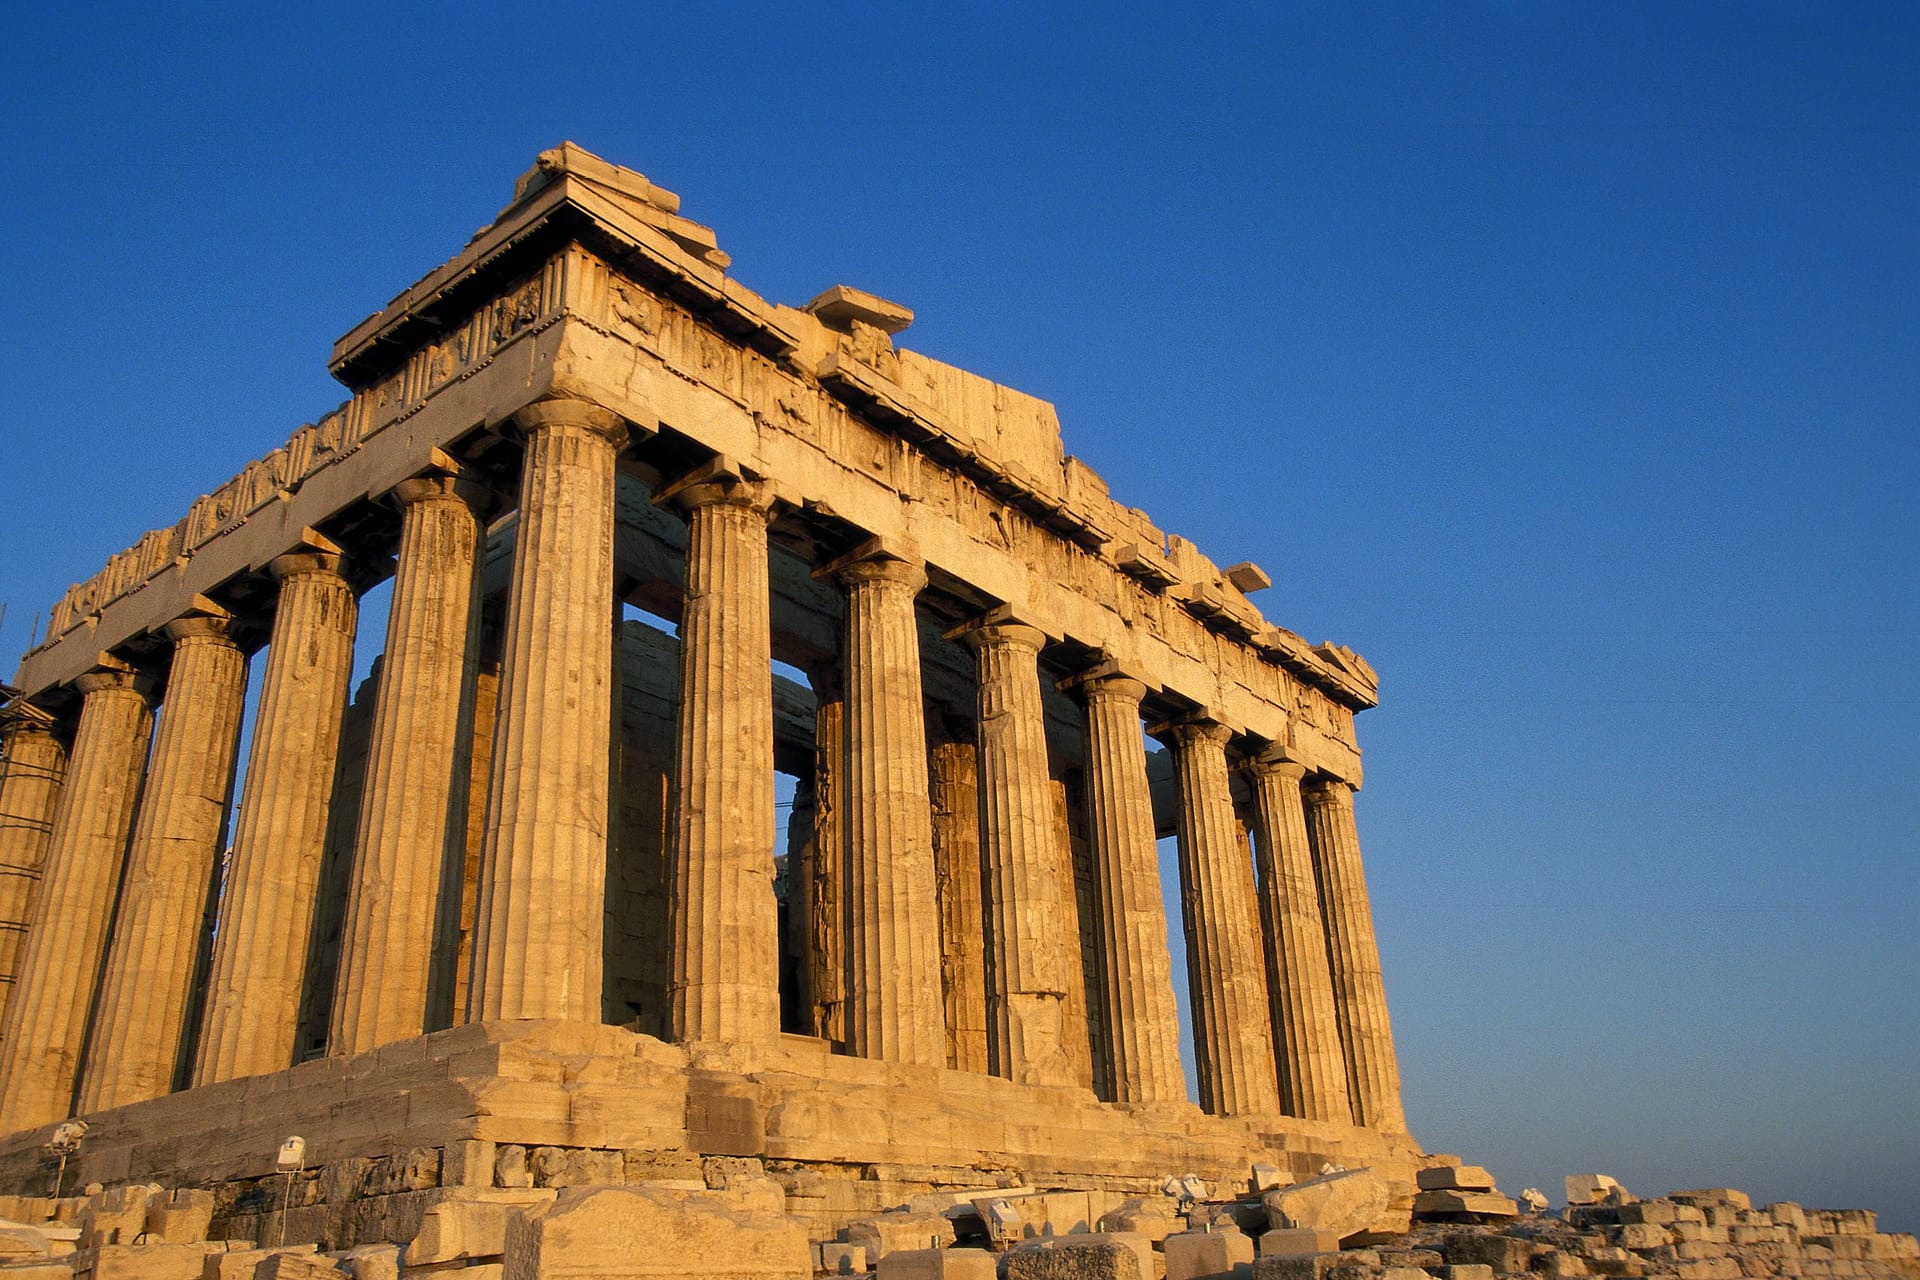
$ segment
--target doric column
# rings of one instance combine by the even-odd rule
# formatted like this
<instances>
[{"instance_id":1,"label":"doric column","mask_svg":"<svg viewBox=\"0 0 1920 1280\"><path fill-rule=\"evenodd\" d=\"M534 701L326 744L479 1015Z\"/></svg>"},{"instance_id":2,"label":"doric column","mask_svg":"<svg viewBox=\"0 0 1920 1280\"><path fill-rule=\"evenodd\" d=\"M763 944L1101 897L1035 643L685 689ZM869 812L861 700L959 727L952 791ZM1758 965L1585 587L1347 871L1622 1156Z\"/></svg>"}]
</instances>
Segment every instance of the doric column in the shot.
<instances>
[{"instance_id":1,"label":"doric column","mask_svg":"<svg viewBox=\"0 0 1920 1280\"><path fill-rule=\"evenodd\" d=\"M846 716L846 898L848 911L846 1045L855 1056L941 1066L946 1060L939 964L939 919L931 845L927 756L915 598L926 580L920 564L869 545L834 567L848 594L845 658Z\"/></svg>"},{"instance_id":2,"label":"doric column","mask_svg":"<svg viewBox=\"0 0 1920 1280\"><path fill-rule=\"evenodd\" d=\"M445 473L405 481L393 491L402 521L381 678L370 739L329 1040L330 1053L351 1054L452 1024L479 620L478 594L486 526L473 506L480 493Z\"/></svg>"},{"instance_id":3,"label":"doric column","mask_svg":"<svg viewBox=\"0 0 1920 1280\"><path fill-rule=\"evenodd\" d=\"M941 973L948 1047L947 1065L955 1069L985 1074L990 1071L983 878L979 831L980 809L976 748L972 743L942 742L931 751L931 817L937 893L941 911Z\"/></svg>"},{"instance_id":4,"label":"doric column","mask_svg":"<svg viewBox=\"0 0 1920 1280\"><path fill-rule=\"evenodd\" d=\"M116 662L111 669L98 668L74 681L84 698L66 780L55 813L40 889L36 897L20 967L18 988L8 1010L4 1043L0 1043L0 1132L10 1132L62 1119L70 1114L84 1040L152 730L149 680Z\"/></svg>"},{"instance_id":5,"label":"doric column","mask_svg":"<svg viewBox=\"0 0 1920 1280\"><path fill-rule=\"evenodd\" d=\"M1281 758L1265 755L1249 763L1246 772L1253 792L1255 850L1267 964L1268 986L1277 1050L1282 1109L1286 1114L1309 1119L1348 1121L1352 1114L1342 1042L1300 786L1305 767Z\"/></svg>"},{"instance_id":6,"label":"doric column","mask_svg":"<svg viewBox=\"0 0 1920 1280\"><path fill-rule=\"evenodd\" d=\"M772 492L719 460L664 490L657 501L681 510L688 520L686 584L680 627L680 694L669 854L671 880L670 1029L675 1041L761 1041L780 1033L778 913L772 886L774 867L773 729L768 539Z\"/></svg>"},{"instance_id":7,"label":"doric column","mask_svg":"<svg viewBox=\"0 0 1920 1280\"><path fill-rule=\"evenodd\" d=\"M1306 787L1304 795L1309 838L1318 879L1320 902L1326 928L1329 965L1355 1123L1393 1133L1406 1131L1398 1071L1376 939L1352 807L1352 786L1334 779L1322 779Z\"/></svg>"},{"instance_id":8,"label":"doric column","mask_svg":"<svg viewBox=\"0 0 1920 1280\"><path fill-rule=\"evenodd\" d=\"M815 697L815 772L812 780L813 826L801 876L802 898L789 909L804 913L811 1033L829 1041L845 1042L845 1025L847 920L845 890L846 861L845 822L846 708L841 674L837 667L824 667L808 672Z\"/></svg>"},{"instance_id":9,"label":"doric column","mask_svg":"<svg viewBox=\"0 0 1920 1280\"><path fill-rule=\"evenodd\" d=\"M1098 930L1104 956L1107 1056L1113 1100L1118 1103L1178 1102L1186 1099L1185 1077L1179 1059L1179 1028L1167 943L1168 935L1140 714L1145 685L1119 674L1102 674L1073 683L1083 698L1087 717L1087 804L1098 904Z\"/></svg>"},{"instance_id":10,"label":"doric column","mask_svg":"<svg viewBox=\"0 0 1920 1280\"><path fill-rule=\"evenodd\" d=\"M204 1084L284 1069L293 1058L353 656L357 601L334 551L308 551L278 557L270 566L280 585L219 921L194 1082Z\"/></svg>"},{"instance_id":11,"label":"doric column","mask_svg":"<svg viewBox=\"0 0 1920 1280\"><path fill-rule=\"evenodd\" d=\"M613 660L609 619L614 597L615 468L629 431L619 415L583 401L555 400L536 403L516 415L525 444L512 582L505 635L486 836L483 848L468 1015L471 1021L551 1017L596 1022L601 1016Z\"/></svg>"},{"instance_id":12,"label":"doric column","mask_svg":"<svg viewBox=\"0 0 1920 1280\"><path fill-rule=\"evenodd\" d=\"M1278 1114L1278 1100L1251 860L1237 829L1225 756L1232 730L1211 720L1193 719L1162 727L1172 746L1180 803L1178 839L1190 987L1201 1104L1210 1114Z\"/></svg>"},{"instance_id":13,"label":"doric column","mask_svg":"<svg viewBox=\"0 0 1920 1280\"><path fill-rule=\"evenodd\" d=\"M226 829L247 680L247 659L229 638L227 618L211 612L169 623L173 652L147 780L133 829L117 915L80 1094L80 1111L93 1112L171 1092L180 1068L198 970L204 965L205 924Z\"/></svg>"},{"instance_id":14,"label":"doric column","mask_svg":"<svg viewBox=\"0 0 1920 1280\"><path fill-rule=\"evenodd\" d=\"M67 752L46 722L21 718L8 727L0 744L0 1028L15 987L23 945L40 879L55 811L67 767Z\"/></svg>"},{"instance_id":15,"label":"doric column","mask_svg":"<svg viewBox=\"0 0 1920 1280\"><path fill-rule=\"evenodd\" d=\"M1008 620L954 631L976 654L980 845L985 870L989 1049L993 1073L1026 1084L1076 1084L1075 1062L1065 1038L1067 992L1078 966L1068 964L1068 947L1079 944L1073 905L1062 894L1071 876L1062 832L1057 832L1037 663L1045 638L1038 629Z\"/></svg>"}]
</instances>

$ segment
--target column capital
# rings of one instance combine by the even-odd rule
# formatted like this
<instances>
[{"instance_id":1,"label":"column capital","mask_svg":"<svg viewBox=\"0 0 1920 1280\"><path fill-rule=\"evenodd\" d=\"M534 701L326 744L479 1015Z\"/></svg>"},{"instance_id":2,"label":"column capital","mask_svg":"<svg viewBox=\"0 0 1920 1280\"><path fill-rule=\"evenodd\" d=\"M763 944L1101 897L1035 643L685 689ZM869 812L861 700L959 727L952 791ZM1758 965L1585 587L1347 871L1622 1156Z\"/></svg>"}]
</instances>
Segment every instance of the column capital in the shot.
<instances>
[{"instance_id":1,"label":"column capital","mask_svg":"<svg viewBox=\"0 0 1920 1280\"><path fill-rule=\"evenodd\" d=\"M163 634L177 643L191 639L201 639L228 645L233 645L230 636L231 618L223 611L217 615L195 612L171 620L162 627Z\"/></svg>"},{"instance_id":2,"label":"column capital","mask_svg":"<svg viewBox=\"0 0 1920 1280\"><path fill-rule=\"evenodd\" d=\"M960 641L977 651L990 646L1013 646L1030 650L1036 654L1047 644L1050 638L1047 632L1021 611L1010 605L1001 605L943 633L945 639Z\"/></svg>"},{"instance_id":3,"label":"column capital","mask_svg":"<svg viewBox=\"0 0 1920 1280\"><path fill-rule=\"evenodd\" d=\"M589 401L564 398L556 398L538 401L519 410L513 415L512 422L525 434L558 428L569 428L597 435L616 447L625 447L629 437L629 424L621 415Z\"/></svg>"},{"instance_id":4,"label":"column capital","mask_svg":"<svg viewBox=\"0 0 1920 1280\"><path fill-rule=\"evenodd\" d=\"M814 578L833 580L847 586L870 582L889 582L907 585L916 594L927 585L925 568L916 546L910 543L875 536L813 572Z\"/></svg>"},{"instance_id":5,"label":"column capital","mask_svg":"<svg viewBox=\"0 0 1920 1280\"><path fill-rule=\"evenodd\" d=\"M437 468L399 482L387 494L393 505L403 510L419 504L439 501L458 502L468 507L477 518L487 518L497 506L501 496L493 489L457 472Z\"/></svg>"},{"instance_id":6,"label":"column capital","mask_svg":"<svg viewBox=\"0 0 1920 1280\"><path fill-rule=\"evenodd\" d=\"M1236 733L1231 727L1203 711L1147 726L1147 733L1156 739L1183 747L1203 742L1214 744L1224 749Z\"/></svg>"},{"instance_id":7,"label":"column capital","mask_svg":"<svg viewBox=\"0 0 1920 1280\"><path fill-rule=\"evenodd\" d=\"M151 701L157 683L153 677L110 655L103 654L95 666L72 681L73 686L84 696L111 690L123 690L135 693Z\"/></svg>"},{"instance_id":8,"label":"column capital","mask_svg":"<svg viewBox=\"0 0 1920 1280\"><path fill-rule=\"evenodd\" d=\"M653 505L667 507L688 514L697 508L714 505L740 506L770 519L777 500L774 486L757 472L721 454L666 484L652 498Z\"/></svg>"},{"instance_id":9,"label":"column capital","mask_svg":"<svg viewBox=\"0 0 1920 1280\"><path fill-rule=\"evenodd\" d=\"M1306 803L1323 805L1338 804L1350 806L1355 789L1352 784L1341 779L1322 775L1304 783L1302 789Z\"/></svg>"},{"instance_id":10,"label":"column capital","mask_svg":"<svg viewBox=\"0 0 1920 1280\"><path fill-rule=\"evenodd\" d=\"M1283 748L1271 746L1248 757L1240 766L1253 777L1276 776L1299 782L1307 773L1306 766L1290 757Z\"/></svg>"},{"instance_id":11,"label":"column capital","mask_svg":"<svg viewBox=\"0 0 1920 1280\"><path fill-rule=\"evenodd\" d=\"M1136 704L1143 700L1152 687L1144 677L1128 669L1116 660L1104 658L1055 682L1056 689L1088 699L1095 697L1126 699Z\"/></svg>"}]
</instances>

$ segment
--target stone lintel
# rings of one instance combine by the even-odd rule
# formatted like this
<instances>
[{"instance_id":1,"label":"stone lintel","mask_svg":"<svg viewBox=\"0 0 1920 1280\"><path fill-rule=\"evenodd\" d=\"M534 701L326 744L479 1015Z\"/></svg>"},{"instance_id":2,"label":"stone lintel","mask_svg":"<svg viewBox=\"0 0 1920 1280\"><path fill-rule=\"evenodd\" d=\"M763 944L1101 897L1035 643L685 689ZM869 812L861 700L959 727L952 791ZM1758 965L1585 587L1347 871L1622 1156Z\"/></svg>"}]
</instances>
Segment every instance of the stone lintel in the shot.
<instances>
[{"instance_id":1,"label":"stone lintel","mask_svg":"<svg viewBox=\"0 0 1920 1280\"><path fill-rule=\"evenodd\" d=\"M1092 665L1055 681L1056 690L1071 693L1105 680L1132 680L1142 685L1150 695L1160 687L1151 676L1131 663L1104 656Z\"/></svg>"},{"instance_id":2,"label":"stone lintel","mask_svg":"<svg viewBox=\"0 0 1920 1280\"><path fill-rule=\"evenodd\" d=\"M1269 575L1256 564L1250 561L1242 561L1226 568L1222 575L1225 580L1244 594L1249 594L1255 591L1268 589L1273 585Z\"/></svg>"}]
</instances>

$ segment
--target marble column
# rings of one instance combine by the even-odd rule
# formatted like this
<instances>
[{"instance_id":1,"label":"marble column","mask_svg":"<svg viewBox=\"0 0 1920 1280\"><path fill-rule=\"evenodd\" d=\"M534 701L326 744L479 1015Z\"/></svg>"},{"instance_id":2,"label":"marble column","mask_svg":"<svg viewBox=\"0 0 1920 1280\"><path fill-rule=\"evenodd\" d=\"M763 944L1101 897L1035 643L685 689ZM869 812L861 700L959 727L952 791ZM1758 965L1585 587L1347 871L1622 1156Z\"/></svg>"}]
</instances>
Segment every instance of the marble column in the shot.
<instances>
[{"instance_id":1,"label":"marble column","mask_svg":"<svg viewBox=\"0 0 1920 1280\"><path fill-rule=\"evenodd\" d=\"M442 472L404 481L392 494L403 515L380 683L370 739L328 1051L347 1055L451 1025L460 913L485 524L475 507L479 491Z\"/></svg>"},{"instance_id":2,"label":"marble column","mask_svg":"<svg viewBox=\"0 0 1920 1280\"><path fill-rule=\"evenodd\" d=\"M813 828L803 876L804 896L793 908L804 913L809 998L811 1006L811 1033L829 1041L844 1042L846 986L845 710L842 675L836 668L821 668L808 673L815 698L815 772L812 780Z\"/></svg>"},{"instance_id":3,"label":"marble column","mask_svg":"<svg viewBox=\"0 0 1920 1280\"><path fill-rule=\"evenodd\" d=\"M927 751L915 600L926 579L919 563L878 552L837 569L848 595L845 661L847 740L845 796L847 936L846 1044L850 1053L868 1058L938 1066L946 1061L939 959L939 918L931 844Z\"/></svg>"},{"instance_id":4,"label":"marble column","mask_svg":"<svg viewBox=\"0 0 1920 1280\"><path fill-rule=\"evenodd\" d=\"M1377 944L1353 814L1351 785L1325 778L1306 787L1304 795L1308 833L1318 880L1321 909L1326 929L1329 965L1355 1123L1388 1132L1406 1131L1397 1066Z\"/></svg>"},{"instance_id":5,"label":"marble column","mask_svg":"<svg viewBox=\"0 0 1920 1280\"><path fill-rule=\"evenodd\" d=\"M659 500L682 511L688 520L685 596L680 625L680 685L669 862L673 891L670 914L670 1030L675 1041L767 1041L780 1034L778 907L773 888L775 838L768 528L772 497L769 487L732 473L722 464L709 466L665 491Z\"/></svg>"},{"instance_id":6,"label":"marble column","mask_svg":"<svg viewBox=\"0 0 1920 1280\"><path fill-rule=\"evenodd\" d=\"M1249 763L1246 772L1253 794L1255 850L1267 964L1268 986L1277 1051L1282 1111L1306 1119L1348 1121L1352 1114L1341 1035L1301 791L1303 765L1265 755Z\"/></svg>"},{"instance_id":7,"label":"marble column","mask_svg":"<svg viewBox=\"0 0 1920 1280\"><path fill-rule=\"evenodd\" d=\"M1077 965L1068 965L1068 946L1077 947L1076 913L1063 892L1071 877L1063 835L1056 827L1037 659L1046 637L1036 628L1009 621L971 627L956 633L976 654L979 831L986 890L989 1054L993 1073L1020 1083L1061 1085L1079 1082L1067 1040L1067 983L1077 979Z\"/></svg>"},{"instance_id":8,"label":"marble column","mask_svg":"<svg viewBox=\"0 0 1920 1280\"><path fill-rule=\"evenodd\" d=\"M340 572L340 555L330 551L307 551L278 557L270 566L280 585L217 932L194 1082L204 1084L280 1070L292 1064L312 934L352 663L357 610L355 592Z\"/></svg>"},{"instance_id":9,"label":"marble column","mask_svg":"<svg viewBox=\"0 0 1920 1280\"><path fill-rule=\"evenodd\" d=\"M1142 682L1118 675L1103 675L1074 684L1084 701L1087 718L1087 804L1098 904L1098 930L1104 958L1107 1054L1112 1100L1118 1103L1175 1103L1186 1100L1185 1076L1179 1059L1179 1028L1141 719Z\"/></svg>"},{"instance_id":10,"label":"marble column","mask_svg":"<svg viewBox=\"0 0 1920 1280\"><path fill-rule=\"evenodd\" d=\"M83 1047L148 750L152 721L149 680L116 663L113 669L96 669L73 682L84 698L65 783L55 812L40 889L36 897L0 1052L0 1134L67 1118L71 1111Z\"/></svg>"},{"instance_id":11,"label":"marble column","mask_svg":"<svg viewBox=\"0 0 1920 1280\"><path fill-rule=\"evenodd\" d=\"M1237 829L1225 755L1232 730L1214 721L1194 719L1167 726L1164 731L1172 746L1180 806L1178 837L1190 987L1201 1106L1216 1115L1279 1114L1278 1097L1251 859Z\"/></svg>"},{"instance_id":12,"label":"marble column","mask_svg":"<svg viewBox=\"0 0 1920 1280\"><path fill-rule=\"evenodd\" d=\"M472 1021L557 1017L597 1023L601 1015L613 685L612 629L616 463L628 432L620 416L583 401L555 400L536 403L516 415L525 441L514 564L503 650L487 829L482 852L468 1016Z\"/></svg>"},{"instance_id":13,"label":"marble column","mask_svg":"<svg viewBox=\"0 0 1920 1280\"><path fill-rule=\"evenodd\" d=\"M229 637L226 617L201 615L181 618L166 627L174 648L146 784L134 825L123 885L80 1093L83 1114L161 1096L172 1090L180 1070L197 978L205 961L205 925L224 839L247 682L247 659Z\"/></svg>"},{"instance_id":14,"label":"marble column","mask_svg":"<svg viewBox=\"0 0 1920 1280\"><path fill-rule=\"evenodd\" d=\"M931 817L937 893L941 910L941 972L947 1040L947 1065L955 1069L984 1074L990 1072L986 948L982 865L979 832L980 809L976 749L972 743L942 742L931 751Z\"/></svg>"},{"instance_id":15,"label":"marble column","mask_svg":"<svg viewBox=\"0 0 1920 1280\"><path fill-rule=\"evenodd\" d=\"M0 1028L13 993L32 907L39 885L53 819L67 767L67 752L48 724L22 719L7 729L0 753Z\"/></svg>"}]
</instances>

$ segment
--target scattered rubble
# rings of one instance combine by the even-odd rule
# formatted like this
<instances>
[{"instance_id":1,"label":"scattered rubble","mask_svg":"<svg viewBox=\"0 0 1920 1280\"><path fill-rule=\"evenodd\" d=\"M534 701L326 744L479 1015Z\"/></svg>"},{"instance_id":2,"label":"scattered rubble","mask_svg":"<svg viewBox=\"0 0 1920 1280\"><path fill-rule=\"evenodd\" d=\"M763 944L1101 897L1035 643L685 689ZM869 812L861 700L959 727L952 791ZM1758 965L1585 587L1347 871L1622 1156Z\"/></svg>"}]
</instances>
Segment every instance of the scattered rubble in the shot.
<instances>
[{"instance_id":1,"label":"scattered rubble","mask_svg":"<svg viewBox=\"0 0 1920 1280\"><path fill-rule=\"evenodd\" d=\"M1912 1234L1880 1232L1873 1212L1764 1205L1731 1188L1690 1189L1643 1201L1603 1174L1576 1175L1566 1183L1581 1198L1553 1214L1535 1187L1522 1192L1523 1215L1484 1168L1434 1157L1409 1187L1362 1169L1339 1169L1289 1187L1269 1168L1255 1167L1246 1182L1213 1190L1193 1179L1171 1178L1160 1195L1009 1185L932 1191L847 1223L832 1241L818 1239L819 1224L788 1212L787 1192L755 1160L714 1160L701 1175L635 1186L467 1186L389 1193L431 1199L414 1210L403 1239L339 1249L207 1237L222 1223L213 1191L130 1184L68 1197L0 1197L0 1280L423 1280L556 1280L560 1277L726 1277L732 1280L810 1280L818 1276L867 1276L875 1280L1867 1280L1920 1280L1920 1244Z\"/></svg>"}]
</instances>

